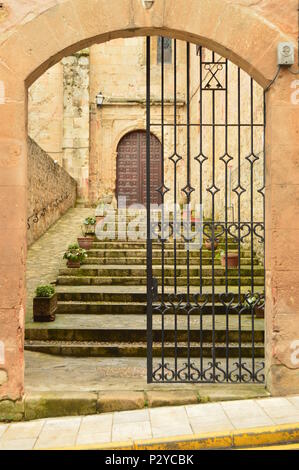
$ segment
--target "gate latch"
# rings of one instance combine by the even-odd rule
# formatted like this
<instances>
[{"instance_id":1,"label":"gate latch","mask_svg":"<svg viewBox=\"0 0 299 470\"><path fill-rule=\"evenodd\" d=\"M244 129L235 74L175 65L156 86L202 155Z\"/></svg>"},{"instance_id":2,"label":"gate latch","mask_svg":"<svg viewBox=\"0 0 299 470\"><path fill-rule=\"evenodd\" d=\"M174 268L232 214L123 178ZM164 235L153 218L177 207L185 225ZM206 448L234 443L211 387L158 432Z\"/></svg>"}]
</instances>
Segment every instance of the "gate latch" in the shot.
<instances>
[{"instance_id":1,"label":"gate latch","mask_svg":"<svg viewBox=\"0 0 299 470\"><path fill-rule=\"evenodd\" d=\"M151 289L152 299L154 301L158 300L158 280L156 278L152 278L152 285Z\"/></svg>"}]
</instances>

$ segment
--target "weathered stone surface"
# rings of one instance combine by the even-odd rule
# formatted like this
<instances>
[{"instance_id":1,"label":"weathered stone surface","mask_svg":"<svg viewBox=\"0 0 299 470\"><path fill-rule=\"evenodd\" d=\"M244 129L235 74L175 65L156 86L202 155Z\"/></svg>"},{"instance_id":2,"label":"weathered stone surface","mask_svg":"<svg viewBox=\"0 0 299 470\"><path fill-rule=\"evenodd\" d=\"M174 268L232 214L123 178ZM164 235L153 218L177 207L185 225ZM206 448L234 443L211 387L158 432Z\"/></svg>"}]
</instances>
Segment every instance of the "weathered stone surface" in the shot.
<instances>
[{"instance_id":1,"label":"weathered stone surface","mask_svg":"<svg viewBox=\"0 0 299 470\"><path fill-rule=\"evenodd\" d=\"M172 392L168 391L163 392L155 391L150 391L146 393L146 400L149 407L175 406L189 404L195 404L199 402L198 396L196 392L184 391L176 391Z\"/></svg>"},{"instance_id":2,"label":"weathered stone surface","mask_svg":"<svg viewBox=\"0 0 299 470\"><path fill-rule=\"evenodd\" d=\"M28 180L27 211L29 220L30 228L27 232L28 247L36 240L68 210L75 205L77 193L77 186L75 181L60 165L55 163L51 157L30 138L28 142L29 147L28 170ZM37 213L38 223L34 223L34 218ZM44 207L46 211L42 216ZM57 207L57 200L60 201Z\"/></svg>"},{"instance_id":3,"label":"weathered stone surface","mask_svg":"<svg viewBox=\"0 0 299 470\"><path fill-rule=\"evenodd\" d=\"M68 416L95 414L97 406L97 396L95 393L83 392L45 392L35 393L33 392L25 396L25 420L31 420L49 417Z\"/></svg>"},{"instance_id":4,"label":"weathered stone surface","mask_svg":"<svg viewBox=\"0 0 299 470\"><path fill-rule=\"evenodd\" d=\"M145 398L143 392L132 392L122 391L118 392L113 390L112 392L100 392L97 403L97 412L100 413L115 411L120 411L129 410L140 409L144 408L145 404Z\"/></svg>"},{"instance_id":5,"label":"weathered stone surface","mask_svg":"<svg viewBox=\"0 0 299 470\"><path fill-rule=\"evenodd\" d=\"M8 375L6 370L0 369L0 386L2 386L6 381L7 383L8 377Z\"/></svg>"},{"instance_id":6,"label":"weathered stone surface","mask_svg":"<svg viewBox=\"0 0 299 470\"><path fill-rule=\"evenodd\" d=\"M24 400L19 401L3 400L1 401L0 402L0 422L3 421L20 421L23 419L24 415Z\"/></svg>"}]
</instances>

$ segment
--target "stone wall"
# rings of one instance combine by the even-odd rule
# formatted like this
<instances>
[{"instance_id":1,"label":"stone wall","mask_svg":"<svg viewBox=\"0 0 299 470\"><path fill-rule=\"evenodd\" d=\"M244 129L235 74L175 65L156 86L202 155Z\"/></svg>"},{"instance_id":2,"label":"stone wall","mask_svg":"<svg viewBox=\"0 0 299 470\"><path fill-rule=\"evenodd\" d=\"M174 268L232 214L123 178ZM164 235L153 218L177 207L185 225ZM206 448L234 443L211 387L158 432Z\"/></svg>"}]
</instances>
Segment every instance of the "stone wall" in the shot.
<instances>
[{"instance_id":1,"label":"stone wall","mask_svg":"<svg viewBox=\"0 0 299 470\"><path fill-rule=\"evenodd\" d=\"M63 105L64 109L63 122L63 168L77 181L78 187L78 198L88 200L88 177L89 155L89 54L89 50L83 50L62 60L63 70Z\"/></svg>"},{"instance_id":2,"label":"stone wall","mask_svg":"<svg viewBox=\"0 0 299 470\"><path fill-rule=\"evenodd\" d=\"M57 163L30 138L29 137L28 142L29 151L28 152L28 197L27 201L28 207L27 209L28 219L27 242L29 246L43 234L55 222L70 208L74 206L76 201L77 186L75 180Z\"/></svg>"}]
</instances>

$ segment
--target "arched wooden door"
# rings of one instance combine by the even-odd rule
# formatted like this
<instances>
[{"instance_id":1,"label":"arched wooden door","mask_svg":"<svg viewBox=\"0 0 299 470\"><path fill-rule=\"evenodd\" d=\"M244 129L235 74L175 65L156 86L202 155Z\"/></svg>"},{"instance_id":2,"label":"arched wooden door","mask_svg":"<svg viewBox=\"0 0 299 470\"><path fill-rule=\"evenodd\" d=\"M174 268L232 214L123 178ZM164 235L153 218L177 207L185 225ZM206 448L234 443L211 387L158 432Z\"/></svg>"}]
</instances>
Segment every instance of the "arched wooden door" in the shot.
<instances>
[{"instance_id":1,"label":"arched wooden door","mask_svg":"<svg viewBox=\"0 0 299 470\"><path fill-rule=\"evenodd\" d=\"M117 197L121 196L125 196L127 205L139 203L146 206L146 132L142 130L127 133L120 141L118 147L117 170ZM157 190L161 185L161 144L157 137L151 134L151 203L161 203L161 197Z\"/></svg>"}]
</instances>

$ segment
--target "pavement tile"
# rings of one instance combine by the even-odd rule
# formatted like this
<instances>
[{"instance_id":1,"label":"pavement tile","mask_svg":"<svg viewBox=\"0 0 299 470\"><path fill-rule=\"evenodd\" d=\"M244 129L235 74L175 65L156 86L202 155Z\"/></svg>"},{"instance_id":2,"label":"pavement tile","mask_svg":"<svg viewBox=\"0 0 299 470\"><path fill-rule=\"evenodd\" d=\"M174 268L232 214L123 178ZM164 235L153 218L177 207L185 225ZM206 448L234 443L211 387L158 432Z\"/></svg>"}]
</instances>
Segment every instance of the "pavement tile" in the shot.
<instances>
[{"instance_id":1,"label":"pavement tile","mask_svg":"<svg viewBox=\"0 0 299 470\"><path fill-rule=\"evenodd\" d=\"M190 422L192 429L194 433L205 433L225 431L229 431L234 429L233 425L228 418L224 419L214 420L207 420L203 419L196 417L198 418L190 418Z\"/></svg>"},{"instance_id":2,"label":"pavement tile","mask_svg":"<svg viewBox=\"0 0 299 470\"><path fill-rule=\"evenodd\" d=\"M45 420L36 420L38 421L24 422L14 423L10 424L7 430L2 436L2 440L10 440L37 439L45 423Z\"/></svg>"},{"instance_id":3,"label":"pavement tile","mask_svg":"<svg viewBox=\"0 0 299 470\"><path fill-rule=\"evenodd\" d=\"M34 447L36 440L37 439L22 439L8 440L4 440L4 442L1 438L0 443L0 450L32 450Z\"/></svg>"},{"instance_id":4,"label":"pavement tile","mask_svg":"<svg viewBox=\"0 0 299 470\"><path fill-rule=\"evenodd\" d=\"M299 409L299 396L292 396L287 398L290 403L298 409Z\"/></svg>"},{"instance_id":5,"label":"pavement tile","mask_svg":"<svg viewBox=\"0 0 299 470\"><path fill-rule=\"evenodd\" d=\"M193 435L193 432L191 427L189 423L187 424L168 426L152 426L152 432L153 438L167 437L171 437L187 435Z\"/></svg>"},{"instance_id":6,"label":"pavement tile","mask_svg":"<svg viewBox=\"0 0 299 470\"><path fill-rule=\"evenodd\" d=\"M47 420L44 426L36 443L35 448L50 448L57 447L70 446L74 445L77 437L82 418L69 418L65 419L53 419Z\"/></svg>"},{"instance_id":7,"label":"pavement tile","mask_svg":"<svg viewBox=\"0 0 299 470\"><path fill-rule=\"evenodd\" d=\"M150 420L149 413L150 412L146 409L142 410L127 411L121 412L115 412L113 415L113 424L126 423L141 422L145 422Z\"/></svg>"},{"instance_id":8,"label":"pavement tile","mask_svg":"<svg viewBox=\"0 0 299 470\"><path fill-rule=\"evenodd\" d=\"M282 398L274 398L255 400L256 403L266 412L268 416L274 419L278 419L298 414L298 409L286 398Z\"/></svg>"},{"instance_id":9,"label":"pavement tile","mask_svg":"<svg viewBox=\"0 0 299 470\"><path fill-rule=\"evenodd\" d=\"M1 437L7 429L9 425L7 424L0 424L0 439Z\"/></svg>"},{"instance_id":10,"label":"pavement tile","mask_svg":"<svg viewBox=\"0 0 299 470\"><path fill-rule=\"evenodd\" d=\"M112 441L124 441L132 439L146 439L152 437L151 427L150 422L146 421L146 422L125 423L121 423L113 425L112 432Z\"/></svg>"},{"instance_id":11,"label":"pavement tile","mask_svg":"<svg viewBox=\"0 0 299 470\"><path fill-rule=\"evenodd\" d=\"M79 433L85 433L90 434L94 432L97 433L104 433L111 432L112 425L113 419L113 414L111 413L109 414L95 415L83 417L82 420L80 427Z\"/></svg>"},{"instance_id":12,"label":"pavement tile","mask_svg":"<svg viewBox=\"0 0 299 470\"><path fill-rule=\"evenodd\" d=\"M246 417L245 416L235 417L237 416L230 418L230 419L235 429L243 429L261 427L270 426L274 425L273 419L272 421L270 417L266 416L253 416L253 418L250 414Z\"/></svg>"},{"instance_id":13,"label":"pavement tile","mask_svg":"<svg viewBox=\"0 0 299 470\"><path fill-rule=\"evenodd\" d=\"M109 443L111 440L111 432L106 432L101 433L97 432L91 433L82 433L80 432L77 437L76 441L76 445L85 445L92 444Z\"/></svg>"},{"instance_id":14,"label":"pavement tile","mask_svg":"<svg viewBox=\"0 0 299 470\"><path fill-rule=\"evenodd\" d=\"M230 420L231 419L238 419L250 417L253 418L268 418L267 414L263 410L254 400L241 400L243 401L227 402L222 402L221 404L222 408Z\"/></svg>"},{"instance_id":15,"label":"pavement tile","mask_svg":"<svg viewBox=\"0 0 299 470\"><path fill-rule=\"evenodd\" d=\"M205 404L189 405L185 406L186 411L189 418L193 418L198 417L211 419L214 417L216 418L220 416L226 416L220 404L221 403L207 403L209 404Z\"/></svg>"},{"instance_id":16,"label":"pavement tile","mask_svg":"<svg viewBox=\"0 0 299 470\"><path fill-rule=\"evenodd\" d=\"M151 423L153 427L169 427L174 426L174 427L182 425L188 425L188 417L186 412L185 407L167 407L163 408L149 409Z\"/></svg>"}]
</instances>

